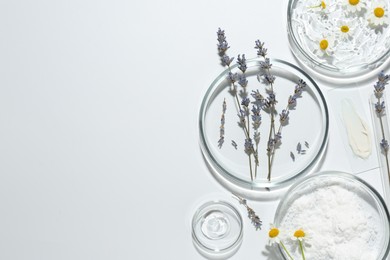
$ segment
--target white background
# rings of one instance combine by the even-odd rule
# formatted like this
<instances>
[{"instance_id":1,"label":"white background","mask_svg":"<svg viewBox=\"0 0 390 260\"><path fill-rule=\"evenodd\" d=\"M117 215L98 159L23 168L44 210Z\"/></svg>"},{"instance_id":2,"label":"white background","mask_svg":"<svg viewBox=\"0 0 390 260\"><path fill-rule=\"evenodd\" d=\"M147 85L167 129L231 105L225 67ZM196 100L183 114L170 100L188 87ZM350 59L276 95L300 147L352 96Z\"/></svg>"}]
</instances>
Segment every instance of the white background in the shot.
<instances>
[{"instance_id":1,"label":"white background","mask_svg":"<svg viewBox=\"0 0 390 260\"><path fill-rule=\"evenodd\" d=\"M216 49L216 32L219 26L226 31L232 55L245 53L248 58L255 57L254 40L266 41L270 57L282 59L297 64L289 49L286 27L287 1L236 1L228 0L166 1L82 0L78 1L14 0L0 1L0 259L73 259L202 259L192 244L190 224L193 213L202 202L222 198L237 206L244 218L244 238L241 248L232 259L272 259L266 249L268 223L272 222L278 201L266 202L248 201L264 222L264 229L256 232L246 217L246 212L211 175L202 157L198 135L198 113L203 94L216 76L222 71ZM353 171L347 144L342 138L341 128L336 125L337 112L330 105L331 125L329 143L322 170ZM330 90L345 93L359 91L364 112L369 116L367 100L375 80L371 79L350 89L318 81L327 99ZM381 191L378 169L358 174Z\"/></svg>"}]
</instances>

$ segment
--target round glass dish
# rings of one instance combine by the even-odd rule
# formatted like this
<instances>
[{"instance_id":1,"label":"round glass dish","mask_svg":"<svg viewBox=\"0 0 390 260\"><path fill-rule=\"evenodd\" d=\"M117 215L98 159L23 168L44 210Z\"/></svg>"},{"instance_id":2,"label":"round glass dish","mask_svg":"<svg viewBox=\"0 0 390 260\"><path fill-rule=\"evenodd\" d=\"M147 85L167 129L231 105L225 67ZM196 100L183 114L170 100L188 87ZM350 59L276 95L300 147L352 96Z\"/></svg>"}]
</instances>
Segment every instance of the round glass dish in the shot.
<instances>
[{"instance_id":1,"label":"round glass dish","mask_svg":"<svg viewBox=\"0 0 390 260\"><path fill-rule=\"evenodd\" d=\"M304 235L303 240L304 252L307 259L351 259L386 259L389 253L390 245L389 213L382 198L375 189L359 178L351 174L333 171L321 172L307 177L300 182L293 185L286 193L279 203L275 216L274 225L280 231L278 237L290 254L296 259L301 259L301 255L297 241L292 238L296 230L302 230ZM282 247L276 247L282 259L290 259Z\"/></svg>"},{"instance_id":2,"label":"round glass dish","mask_svg":"<svg viewBox=\"0 0 390 260\"><path fill-rule=\"evenodd\" d=\"M303 71L290 63L280 60L271 60L272 66L270 72L275 76L274 91L278 102L275 106L278 114L275 113L275 128L279 129L279 115L286 106L290 97L294 92L297 84L301 78L307 85L301 96L297 100L296 108L290 110L288 124L283 127L281 143L276 150L271 165L271 181L268 180L269 164L267 151L268 137L270 129L270 113L264 110L260 111L262 122L259 128L260 140L258 147L258 157L259 163L256 176L252 181L250 170L249 157L245 151L245 136L243 128L239 127L238 107L235 97L231 92L230 82L227 78L230 70L226 70L217 77L206 92L202 102L199 117L200 145L205 159L214 177L226 188L233 192L252 199L265 199L277 197L282 190L298 179L314 170L319 162L327 144L329 124L327 104L317 84ZM261 59L248 60L246 75L248 82L246 89L247 93L258 90L267 97L266 85L257 77L261 71L260 66ZM219 144L221 129L221 119L224 113L223 127L224 131L224 141L221 148ZM239 72L237 66L232 66L231 73ZM226 109L223 114L223 104L225 100ZM242 88L237 87L238 92ZM254 176L255 170L251 170ZM250 130L252 135L254 130ZM252 96L247 95L253 100Z\"/></svg>"},{"instance_id":3,"label":"round glass dish","mask_svg":"<svg viewBox=\"0 0 390 260\"><path fill-rule=\"evenodd\" d=\"M199 253L209 259L226 259L235 254L241 245L243 234L242 217L232 205L223 201L210 201L200 206L193 216L192 225L192 235L194 244Z\"/></svg>"},{"instance_id":4,"label":"round glass dish","mask_svg":"<svg viewBox=\"0 0 390 260\"><path fill-rule=\"evenodd\" d=\"M380 66L388 64L388 59L390 52L390 32L388 11L390 2L386 0L379 4L377 0L358 1L338 0L334 1L304 0L289 0L287 16L287 26L291 50L300 62L304 64L319 76L326 80L341 83L349 83L364 80L377 74ZM376 7L384 11L383 16L379 18L375 16Z\"/></svg>"}]
</instances>

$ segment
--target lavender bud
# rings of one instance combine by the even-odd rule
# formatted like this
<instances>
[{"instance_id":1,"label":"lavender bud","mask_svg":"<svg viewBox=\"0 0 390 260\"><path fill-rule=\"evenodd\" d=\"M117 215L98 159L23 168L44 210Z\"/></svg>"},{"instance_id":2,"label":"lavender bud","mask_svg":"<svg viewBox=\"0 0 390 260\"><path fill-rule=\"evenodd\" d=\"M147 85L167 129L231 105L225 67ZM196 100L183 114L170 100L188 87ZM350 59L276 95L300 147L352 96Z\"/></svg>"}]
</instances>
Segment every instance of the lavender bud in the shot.
<instances>
[{"instance_id":1,"label":"lavender bud","mask_svg":"<svg viewBox=\"0 0 390 260\"><path fill-rule=\"evenodd\" d=\"M385 103L383 100L382 102L378 101L375 105L375 109L378 114L381 115L382 115L383 111L384 112L385 107Z\"/></svg>"},{"instance_id":2,"label":"lavender bud","mask_svg":"<svg viewBox=\"0 0 390 260\"><path fill-rule=\"evenodd\" d=\"M245 74L240 74L238 77L238 84L242 86L244 89L247 85L248 83L248 79L247 81Z\"/></svg>"},{"instance_id":3,"label":"lavender bud","mask_svg":"<svg viewBox=\"0 0 390 260\"><path fill-rule=\"evenodd\" d=\"M381 147L384 152L387 153L389 150L389 145L387 140L383 139L382 140L380 144Z\"/></svg>"},{"instance_id":4,"label":"lavender bud","mask_svg":"<svg viewBox=\"0 0 390 260\"><path fill-rule=\"evenodd\" d=\"M255 43L255 49L257 49L257 55L260 56L265 57L267 54L267 49L264 48L264 42L263 44L260 40L256 40Z\"/></svg>"},{"instance_id":5,"label":"lavender bud","mask_svg":"<svg viewBox=\"0 0 390 260\"><path fill-rule=\"evenodd\" d=\"M280 122L283 123L287 121L288 120L289 112L288 110L283 109L281 114L279 115L280 117Z\"/></svg>"},{"instance_id":6,"label":"lavender bud","mask_svg":"<svg viewBox=\"0 0 390 260\"><path fill-rule=\"evenodd\" d=\"M231 58L227 55L223 55L221 58L221 59L223 66L230 66L231 62L235 59L233 57Z\"/></svg>"},{"instance_id":7,"label":"lavender bud","mask_svg":"<svg viewBox=\"0 0 390 260\"><path fill-rule=\"evenodd\" d=\"M266 58L265 61L260 61L260 68L264 70L268 70L271 69L272 65L270 62L270 59L268 58Z\"/></svg>"},{"instance_id":8,"label":"lavender bud","mask_svg":"<svg viewBox=\"0 0 390 260\"><path fill-rule=\"evenodd\" d=\"M248 107L250 103L250 99L246 97L245 96L242 100L241 105L246 106L244 107Z\"/></svg>"},{"instance_id":9,"label":"lavender bud","mask_svg":"<svg viewBox=\"0 0 390 260\"><path fill-rule=\"evenodd\" d=\"M247 68L246 60L245 58L245 54L243 54L242 57L239 55L238 54L237 61L238 65L239 65L238 67L244 74Z\"/></svg>"}]
</instances>

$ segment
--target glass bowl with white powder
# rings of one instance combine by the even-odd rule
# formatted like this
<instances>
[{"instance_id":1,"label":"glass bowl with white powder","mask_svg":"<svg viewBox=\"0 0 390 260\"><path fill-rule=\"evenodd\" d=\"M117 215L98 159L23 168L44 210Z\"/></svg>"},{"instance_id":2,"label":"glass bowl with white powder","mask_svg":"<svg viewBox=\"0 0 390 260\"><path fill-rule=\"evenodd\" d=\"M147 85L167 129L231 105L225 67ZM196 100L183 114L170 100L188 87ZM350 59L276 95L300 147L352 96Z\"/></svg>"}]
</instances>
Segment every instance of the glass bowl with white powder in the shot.
<instances>
[{"instance_id":1,"label":"glass bowl with white powder","mask_svg":"<svg viewBox=\"0 0 390 260\"><path fill-rule=\"evenodd\" d=\"M388 64L390 52L390 8L390 0L365 0L288 0L287 24L290 47L297 58L310 69L326 79L334 81L356 82L360 79L363 80L378 73L375 69Z\"/></svg>"},{"instance_id":2,"label":"glass bowl with white powder","mask_svg":"<svg viewBox=\"0 0 390 260\"><path fill-rule=\"evenodd\" d=\"M274 224L280 231L279 235L280 239L294 259L301 259L299 244L293 237L295 230L303 230L305 235L303 242L306 259L327 260L384 259L388 256L390 248L389 213L382 198L375 189L356 176L347 173L333 172L321 172L307 177L300 182L293 185L281 200L276 212ZM278 247L277 253L285 259L289 259L282 247Z\"/></svg>"}]
</instances>

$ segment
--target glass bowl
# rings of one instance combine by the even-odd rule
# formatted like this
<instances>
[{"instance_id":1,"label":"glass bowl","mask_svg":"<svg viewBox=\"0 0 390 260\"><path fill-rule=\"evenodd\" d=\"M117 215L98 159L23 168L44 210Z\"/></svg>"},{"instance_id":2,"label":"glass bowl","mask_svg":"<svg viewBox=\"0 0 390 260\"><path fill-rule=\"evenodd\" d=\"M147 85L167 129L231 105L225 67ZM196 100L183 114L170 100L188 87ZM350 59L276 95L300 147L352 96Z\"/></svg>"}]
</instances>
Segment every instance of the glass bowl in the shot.
<instances>
[{"instance_id":1,"label":"glass bowl","mask_svg":"<svg viewBox=\"0 0 390 260\"><path fill-rule=\"evenodd\" d=\"M279 238L292 256L296 259L301 258L298 242L291 238L296 230L300 229L305 232L304 242L305 246L305 254L308 259L386 259L390 248L389 213L382 198L375 189L359 178L351 174L334 171L322 172L307 177L300 182L291 186L280 202L275 215L274 224L279 230ZM284 259L289 259L282 247L278 247L278 253Z\"/></svg>"},{"instance_id":2,"label":"glass bowl","mask_svg":"<svg viewBox=\"0 0 390 260\"><path fill-rule=\"evenodd\" d=\"M313 171L319 163L327 144L329 125L327 105L321 91L312 78L299 68L287 62L275 59L271 60L272 66L271 73L276 77L274 88L278 102L276 108L279 114L285 109L289 98L294 92L296 86L300 79L304 80L307 84L294 110L290 110L288 124L283 127L281 144L276 150L272 161L271 180L268 180L268 160L267 147L270 128L270 113L261 110L262 120L260 128L260 140L258 148L259 165L255 179L251 178L248 156L245 152L245 136L242 128L238 126L239 120L235 96L231 94L231 88L227 79L230 70L223 71L214 81L206 92L201 105L199 116L200 145L205 159L214 177L226 188L247 198L260 199L274 198L280 195L282 190L301 177ZM261 59L248 60L246 75L248 80L247 93L257 90L267 96L265 86L258 78ZM226 104L226 110L224 114L224 142L221 148L219 144L221 126L221 118L224 100ZM231 70L233 74L238 71L237 66L232 66ZM279 124L279 115L275 115L277 129ZM299 145L302 149L300 154L297 150ZM251 170L253 177L255 171Z\"/></svg>"},{"instance_id":3,"label":"glass bowl","mask_svg":"<svg viewBox=\"0 0 390 260\"><path fill-rule=\"evenodd\" d=\"M374 10L377 6L378 0L357 1L358 5L352 5L346 0L329 1L307 0L288 0L287 24L289 40L291 49L298 60L313 72L324 79L329 81L341 83L349 83L364 80L377 74L379 69L387 64L390 51L390 32L388 11L389 11L389 0L384 1L382 7L386 14L379 21L384 21L385 25L374 25L378 19L373 18Z\"/></svg>"},{"instance_id":4,"label":"glass bowl","mask_svg":"<svg viewBox=\"0 0 390 260\"><path fill-rule=\"evenodd\" d=\"M193 216L192 225L192 235L194 244L199 253L209 259L227 259L236 253L242 243L243 231L243 227L242 218L238 211L230 204L224 201L220 201L209 201L200 206Z\"/></svg>"}]
</instances>

